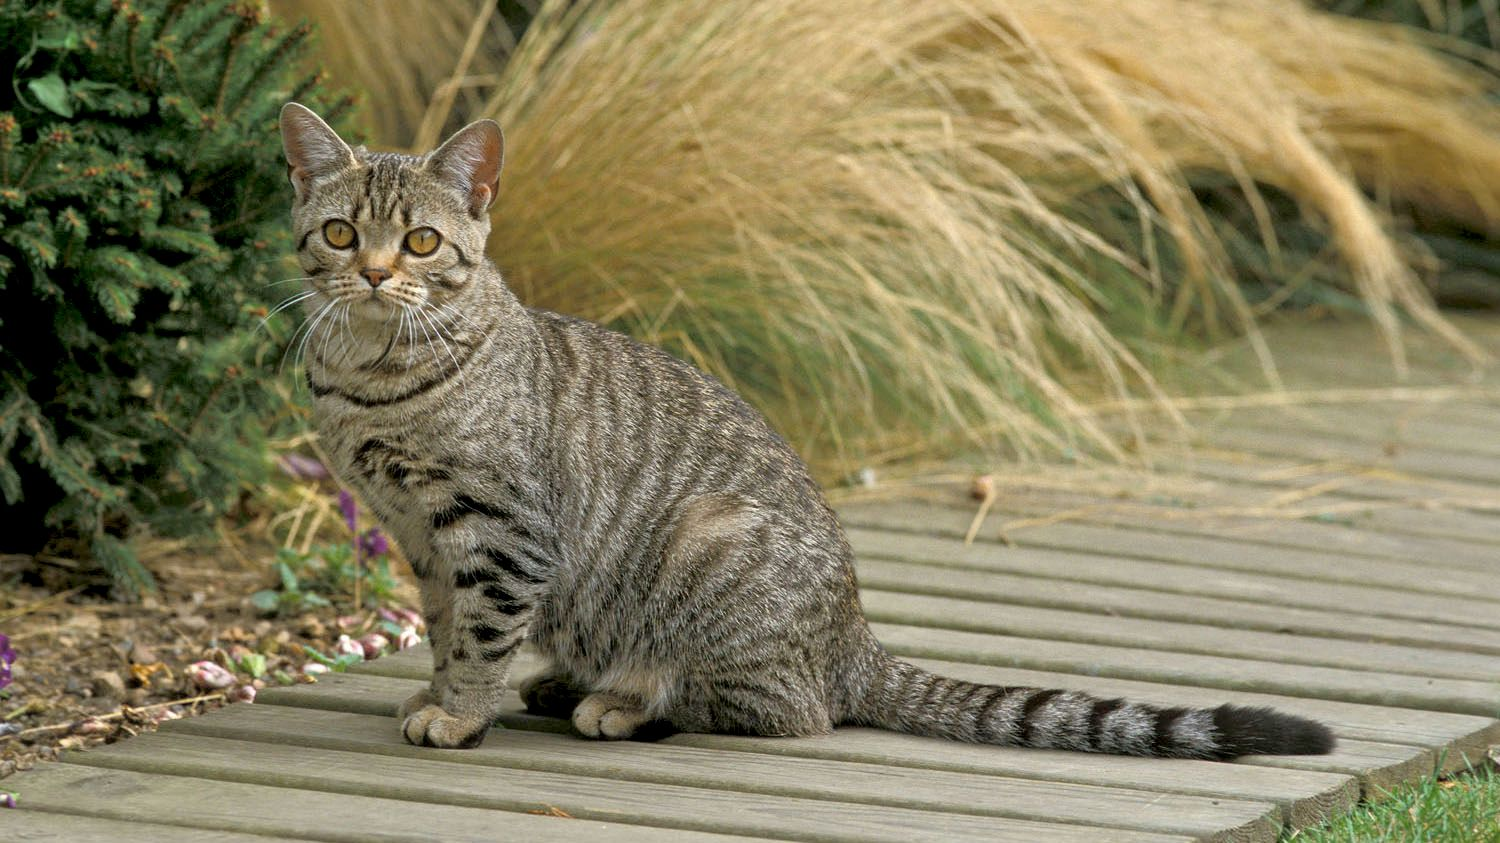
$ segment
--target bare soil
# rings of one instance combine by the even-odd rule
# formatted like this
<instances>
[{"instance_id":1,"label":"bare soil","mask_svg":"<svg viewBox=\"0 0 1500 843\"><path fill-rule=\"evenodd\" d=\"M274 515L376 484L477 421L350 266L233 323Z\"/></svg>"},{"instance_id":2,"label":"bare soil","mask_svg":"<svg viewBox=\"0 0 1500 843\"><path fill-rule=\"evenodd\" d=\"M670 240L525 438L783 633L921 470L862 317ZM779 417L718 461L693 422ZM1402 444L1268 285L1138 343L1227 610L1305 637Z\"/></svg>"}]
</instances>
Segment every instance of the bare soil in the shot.
<instances>
[{"instance_id":1,"label":"bare soil","mask_svg":"<svg viewBox=\"0 0 1500 843\"><path fill-rule=\"evenodd\" d=\"M113 601L99 579L80 575L63 560L38 560L29 556L0 556L0 629L16 652L12 684L0 691L0 792L6 791L5 778L71 750L84 750L151 731L166 720L198 715L244 698L268 684L316 681L302 670L309 661L304 646L329 654L342 633L356 638L378 628L382 620L373 610L353 611L349 596L331 606L290 617L263 618L247 601L250 593L276 585L269 571L270 552L248 554L231 541L216 549L158 548L148 559L159 589L136 602ZM191 665L206 659L234 672L234 684L220 689L196 680ZM246 653L263 653L268 669L258 680L239 666Z\"/></svg>"}]
</instances>

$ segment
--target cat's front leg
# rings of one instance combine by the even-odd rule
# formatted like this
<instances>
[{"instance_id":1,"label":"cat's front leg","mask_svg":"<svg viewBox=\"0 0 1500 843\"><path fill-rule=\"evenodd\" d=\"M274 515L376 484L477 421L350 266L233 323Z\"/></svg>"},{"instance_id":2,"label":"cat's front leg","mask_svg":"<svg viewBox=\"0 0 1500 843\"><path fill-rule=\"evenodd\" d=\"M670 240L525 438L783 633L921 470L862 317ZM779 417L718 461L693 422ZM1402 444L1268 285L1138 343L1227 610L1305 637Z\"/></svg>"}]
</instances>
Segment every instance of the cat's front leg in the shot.
<instances>
[{"instance_id":1,"label":"cat's front leg","mask_svg":"<svg viewBox=\"0 0 1500 843\"><path fill-rule=\"evenodd\" d=\"M534 553L535 547L510 526L465 510L464 525L450 530L441 512L434 518L441 564L434 565L433 576L448 578L431 584L432 594L444 593L446 606L432 608L433 616L444 617L443 642L434 637L434 679L429 689L414 696L403 708L402 734L412 744L448 748L466 748L479 744L499 713L513 656L525 638L536 600L547 579L547 565ZM424 604L430 590L424 581Z\"/></svg>"},{"instance_id":2,"label":"cat's front leg","mask_svg":"<svg viewBox=\"0 0 1500 843\"><path fill-rule=\"evenodd\" d=\"M453 587L451 577L434 575L432 564L429 560L425 565L413 566L418 575L422 612L434 664L433 678L428 687L412 695L398 707L397 717L403 722L412 714L426 707L439 704L441 697L438 687L439 679L445 676L449 657L449 645L451 640Z\"/></svg>"}]
</instances>

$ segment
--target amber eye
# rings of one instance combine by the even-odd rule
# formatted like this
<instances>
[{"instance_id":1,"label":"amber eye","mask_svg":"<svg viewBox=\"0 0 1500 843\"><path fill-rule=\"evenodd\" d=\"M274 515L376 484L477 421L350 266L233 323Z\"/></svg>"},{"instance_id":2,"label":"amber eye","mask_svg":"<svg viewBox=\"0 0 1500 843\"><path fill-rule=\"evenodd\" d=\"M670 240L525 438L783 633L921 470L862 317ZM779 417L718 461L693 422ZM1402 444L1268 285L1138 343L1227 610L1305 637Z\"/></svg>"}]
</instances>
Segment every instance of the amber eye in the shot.
<instances>
[{"instance_id":1,"label":"amber eye","mask_svg":"<svg viewBox=\"0 0 1500 843\"><path fill-rule=\"evenodd\" d=\"M330 220L323 226L323 234L328 244L335 248L343 249L352 247L356 240L356 234L354 228L348 223L341 220Z\"/></svg>"},{"instance_id":2,"label":"amber eye","mask_svg":"<svg viewBox=\"0 0 1500 843\"><path fill-rule=\"evenodd\" d=\"M405 246L413 255L424 256L430 254L437 248L441 240L440 234L430 227L422 227L411 231L405 237Z\"/></svg>"}]
</instances>

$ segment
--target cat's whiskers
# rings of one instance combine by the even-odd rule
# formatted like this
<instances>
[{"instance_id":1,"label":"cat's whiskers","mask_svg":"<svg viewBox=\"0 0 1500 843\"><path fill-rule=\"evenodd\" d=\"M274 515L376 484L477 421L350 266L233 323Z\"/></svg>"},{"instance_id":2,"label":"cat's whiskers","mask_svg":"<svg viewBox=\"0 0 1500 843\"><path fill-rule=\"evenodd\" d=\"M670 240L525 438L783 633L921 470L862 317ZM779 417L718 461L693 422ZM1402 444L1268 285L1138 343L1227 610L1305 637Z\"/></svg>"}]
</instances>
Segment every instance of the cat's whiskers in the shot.
<instances>
[{"instance_id":1,"label":"cat's whiskers","mask_svg":"<svg viewBox=\"0 0 1500 843\"><path fill-rule=\"evenodd\" d=\"M351 301L346 303L342 311L340 329L340 333L346 339L343 359L346 363L358 344L350 323L350 314L354 303Z\"/></svg>"},{"instance_id":2,"label":"cat's whiskers","mask_svg":"<svg viewBox=\"0 0 1500 843\"><path fill-rule=\"evenodd\" d=\"M279 313L318 294L318 291L303 291L284 300L276 306L264 317L258 322L257 331L268 329L270 320Z\"/></svg>"},{"instance_id":3,"label":"cat's whiskers","mask_svg":"<svg viewBox=\"0 0 1500 843\"><path fill-rule=\"evenodd\" d=\"M319 358L326 363L329 359L328 350L329 342L340 336L339 325L341 318L346 318L352 303L351 299L345 298L336 302L337 308L329 325L329 329L325 331L319 351ZM343 351L343 357L347 359L348 347L344 345L342 348L336 347L335 352Z\"/></svg>"},{"instance_id":4,"label":"cat's whiskers","mask_svg":"<svg viewBox=\"0 0 1500 843\"><path fill-rule=\"evenodd\" d=\"M297 338L299 334L303 334L303 342L305 343L307 337L315 326L318 319L334 307L335 302L331 301L324 305L314 316L305 318L294 332L282 354L278 366L278 372L284 371L287 357L291 352L293 346L297 344ZM300 351L297 358L300 360Z\"/></svg>"},{"instance_id":5,"label":"cat's whiskers","mask_svg":"<svg viewBox=\"0 0 1500 843\"><path fill-rule=\"evenodd\" d=\"M481 326L465 313L449 305L440 303L432 305L438 312L452 320L459 320L467 324L470 329L477 332L481 330ZM457 342L457 337L450 331L450 335Z\"/></svg>"},{"instance_id":6,"label":"cat's whiskers","mask_svg":"<svg viewBox=\"0 0 1500 843\"><path fill-rule=\"evenodd\" d=\"M264 288L278 286L289 283L302 282L313 280L319 276L307 276L303 277L290 278L267 282L261 286Z\"/></svg>"},{"instance_id":7,"label":"cat's whiskers","mask_svg":"<svg viewBox=\"0 0 1500 843\"><path fill-rule=\"evenodd\" d=\"M305 365L305 353L311 337L326 317L333 312L339 302L335 300L330 302L321 309L312 320L307 331L303 336L295 360Z\"/></svg>"},{"instance_id":8,"label":"cat's whiskers","mask_svg":"<svg viewBox=\"0 0 1500 843\"><path fill-rule=\"evenodd\" d=\"M412 307L411 310L414 322L420 329L426 340L425 344L432 353L434 358L434 362L440 366L440 362L433 337L428 330L427 322L422 317L421 311L416 307Z\"/></svg>"},{"instance_id":9,"label":"cat's whiskers","mask_svg":"<svg viewBox=\"0 0 1500 843\"><path fill-rule=\"evenodd\" d=\"M429 307L425 302L418 302L417 316L431 325L437 341L447 353L454 366L454 370L461 383L464 379L463 369L450 344L443 334L441 325L431 316L423 312Z\"/></svg>"}]
</instances>

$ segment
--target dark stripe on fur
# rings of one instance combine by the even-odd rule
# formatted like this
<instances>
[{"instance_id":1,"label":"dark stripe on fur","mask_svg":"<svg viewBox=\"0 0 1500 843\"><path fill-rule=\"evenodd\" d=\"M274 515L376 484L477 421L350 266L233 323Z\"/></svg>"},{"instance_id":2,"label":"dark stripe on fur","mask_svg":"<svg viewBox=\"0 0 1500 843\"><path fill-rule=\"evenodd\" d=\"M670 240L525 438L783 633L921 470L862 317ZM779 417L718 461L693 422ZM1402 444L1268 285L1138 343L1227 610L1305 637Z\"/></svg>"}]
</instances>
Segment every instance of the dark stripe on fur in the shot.
<instances>
[{"instance_id":1,"label":"dark stripe on fur","mask_svg":"<svg viewBox=\"0 0 1500 843\"><path fill-rule=\"evenodd\" d=\"M310 373L307 373L305 378L311 393L316 397L324 397L333 394L333 390L318 383L313 379Z\"/></svg>"},{"instance_id":2,"label":"dark stripe on fur","mask_svg":"<svg viewBox=\"0 0 1500 843\"><path fill-rule=\"evenodd\" d=\"M511 518L508 512L494 505L476 499L466 494L457 494L449 506L434 512L431 521L433 529L443 529L471 515L478 515L494 519L507 519Z\"/></svg>"},{"instance_id":3,"label":"dark stripe on fur","mask_svg":"<svg viewBox=\"0 0 1500 843\"><path fill-rule=\"evenodd\" d=\"M525 604L514 595L504 584L497 582L492 582L484 585L482 592L487 601L498 611L505 614L514 614L525 608Z\"/></svg>"},{"instance_id":4,"label":"dark stripe on fur","mask_svg":"<svg viewBox=\"0 0 1500 843\"><path fill-rule=\"evenodd\" d=\"M485 547L480 551L494 564L509 574L532 584L538 584L544 581L542 577L533 572L526 570L517 559L499 548Z\"/></svg>"},{"instance_id":5,"label":"dark stripe on fur","mask_svg":"<svg viewBox=\"0 0 1500 843\"><path fill-rule=\"evenodd\" d=\"M322 397L331 395L336 396L354 405L367 408L385 406L401 403L419 396L444 383L460 370L469 361L467 356L458 362L458 366L450 366L402 394L388 398L373 399L348 393L330 386L317 384L309 373L308 382L315 396Z\"/></svg>"},{"instance_id":6,"label":"dark stripe on fur","mask_svg":"<svg viewBox=\"0 0 1500 843\"><path fill-rule=\"evenodd\" d=\"M454 588L467 589L477 587L484 584L498 582L499 578L494 571L484 568L468 570L462 570L455 573L454 580Z\"/></svg>"},{"instance_id":7,"label":"dark stripe on fur","mask_svg":"<svg viewBox=\"0 0 1500 843\"><path fill-rule=\"evenodd\" d=\"M992 727L992 723L995 709L1012 693L1020 689L997 687L989 687L992 693L978 713L975 728L976 739L981 742L988 743L997 743L997 737Z\"/></svg>"},{"instance_id":8,"label":"dark stripe on fur","mask_svg":"<svg viewBox=\"0 0 1500 843\"><path fill-rule=\"evenodd\" d=\"M1172 729L1173 725L1183 716L1187 713L1187 709L1177 707L1162 708L1156 712L1152 742L1151 755L1159 757L1168 757L1174 755L1179 746Z\"/></svg>"},{"instance_id":9,"label":"dark stripe on fur","mask_svg":"<svg viewBox=\"0 0 1500 843\"><path fill-rule=\"evenodd\" d=\"M484 623L477 623L470 628L470 632L475 639L482 643L490 643L499 639L504 634L504 630L495 627Z\"/></svg>"},{"instance_id":10,"label":"dark stripe on fur","mask_svg":"<svg viewBox=\"0 0 1500 843\"><path fill-rule=\"evenodd\" d=\"M1064 692L1060 690L1050 689L1037 692L1027 699L1022 708L1020 715L1020 744L1025 745L1031 745L1033 740L1034 716L1038 710L1053 698Z\"/></svg>"},{"instance_id":11,"label":"dark stripe on fur","mask_svg":"<svg viewBox=\"0 0 1500 843\"><path fill-rule=\"evenodd\" d=\"M1097 750L1101 747L1104 734L1103 730L1105 721L1109 714L1117 710L1125 704L1125 700L1118 698L1113 699L1097 700L1092 705L1088 727L1088 745Z\"/></svg>"},{"instance_id":12,"label":"dark stripe on fur","mask_svg":"<svg viewBox=\"0 0 1500 843\"><path fill-rule=\"evenodd\" d=\"M483 650L480 653L480 658L485 661L492 662L501 661L510 655L524 640L524 636L516 636L513 640L497 647Z\"/></svg>"}]
</instances>

